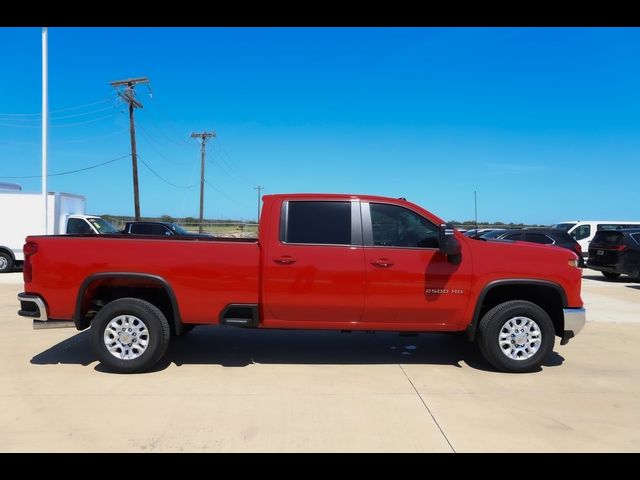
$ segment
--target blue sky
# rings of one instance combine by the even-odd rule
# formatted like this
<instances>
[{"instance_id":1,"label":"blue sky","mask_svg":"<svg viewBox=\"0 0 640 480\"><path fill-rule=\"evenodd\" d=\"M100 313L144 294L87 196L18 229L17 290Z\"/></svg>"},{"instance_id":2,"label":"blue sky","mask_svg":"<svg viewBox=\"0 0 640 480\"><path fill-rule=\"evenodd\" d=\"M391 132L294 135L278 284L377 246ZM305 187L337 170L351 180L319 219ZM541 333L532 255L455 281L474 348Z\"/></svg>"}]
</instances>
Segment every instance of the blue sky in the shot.
<instances>
[{"instance_id":1,"label":"blue sky","mask_svg":"<svg viewBox=\"0 0 640 480\"><path fill-rule=\"evenodd\" d=\"M188 136L192 131L215 130L219 136L208 145L205 217L255 219L257 183L266 187L265 193L302 192L367 193L406 198L449 220L473 219L473 192L477 189L480 220L543 223L582 218L640 219L636 194L640 177L640 28L49 28L50 173L79 169L130 153L127 109L117 102L109 81L138 76L150 77L153 97L144 85L136 88L145 109L136 111L139 156L162 177L179 186L190 186L199 182L199 144ZM41 107L41 34L39 28L0 28L0 177L40 174L40 129L37 115ZM49 178L49 190L85 194L89 213L133 214L131 163L126 158L86 172ZM177 188L167 184L139 165L142 215L198 216L199 187ZM40 179L1 179L22 184L25 191L39 191Z\"/></svg>"}]
</instances>

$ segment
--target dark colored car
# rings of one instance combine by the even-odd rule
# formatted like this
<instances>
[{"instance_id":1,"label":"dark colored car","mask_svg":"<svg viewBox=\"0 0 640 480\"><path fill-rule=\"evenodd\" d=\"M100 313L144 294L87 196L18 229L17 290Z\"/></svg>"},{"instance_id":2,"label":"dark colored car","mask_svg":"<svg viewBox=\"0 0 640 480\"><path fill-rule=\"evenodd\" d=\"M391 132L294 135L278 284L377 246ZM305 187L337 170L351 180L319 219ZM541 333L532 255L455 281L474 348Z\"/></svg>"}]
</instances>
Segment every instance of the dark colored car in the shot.
<instances>
[{"instance_id":1,"label":"dark colored car","mask_svg":"<svg viewBox=\"0 0 640 480\"><path fill-rule=\"evenodd\" d=\"M489 233L505 231L505 229L500 228L496 229L490 228L485 228L483 229L474 229L464 232L464 235L472 238L476 238L481 237Z\"/></svg>"},{"instance_id":2,"label":"dark colored car","mask_svg":"<svg viewBox=\"0 0 640 480\"><path fill-rule=\"evenodd\" d=\"M138 235L155 235L178 236L198 237L207 238L211 238L211 235L192 233L187 231L176 223L166 222L132 221L134 222L127 222L122 233Z\"/></svg>"},{"instance_id":3,"label":"dark colored car","mask_svg":"<svg viewBox=\"0 0 640 480\"><path fill-rule=\"evenodd\" d=\"M561 229L541 228L526 228L522 229L514 229L488 232L478 238L482 240L505 240L522 241L556 246L568 249L572 251L578 255L579 264L580 268L584 266L584 262L580 245L574 238L565 231Z\"/></svg>"},{"instance_id":4,"label":"dark colored car","mask_svg":"<svg viewBox=\"0 0 640 480\"><path fill-rule=\"evenodd\" d=\"M589 256L587 262L587 267L599 271L608 279L614 279L623 274L629 275L636 278L640 278L640 229L626 229L624 230L606 230L598 231L589 245Z\"/></svg>"}]
</instances>

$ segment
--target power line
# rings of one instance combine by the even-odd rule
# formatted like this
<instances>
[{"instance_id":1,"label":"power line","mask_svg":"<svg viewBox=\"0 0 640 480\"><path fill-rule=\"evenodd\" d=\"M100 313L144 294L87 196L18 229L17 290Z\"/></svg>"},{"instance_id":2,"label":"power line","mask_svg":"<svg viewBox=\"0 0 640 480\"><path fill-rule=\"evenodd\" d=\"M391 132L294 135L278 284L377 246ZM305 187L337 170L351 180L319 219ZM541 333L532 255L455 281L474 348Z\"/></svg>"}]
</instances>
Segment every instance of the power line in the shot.
<instances>
[{"instance_id":1,"label":"power line","mask_svg":"<svg viewBox=\"0 0 640 480\"><path fill-rule=\"evenodd\" d=\"M129 154L110 160L101 163L78 169L62 172L50 174L46 175L49 177L67 175L89 170L113 163L119 160L126 158L130 156ZM32 175L28 176L4 176L0 177L0 178L11 179L20 179L41 178L43 175Z\"/></svg>"},{"instance_id":2,"label":"power line","mask_svg":"<svg viewBox=\"0 0 640 480\"><path fill-rule=\"evenodd\" d=\"M198 185L196 184L195 184L187 186L178 185L171 182L160 175L154 170L138 155L138 158L148 170L161 180L169 185L174 187L177 188L186 189L190 189Z\"/></svg>"},{"instance_id":3,"label":"power line","mask_svg":"<svg viewBox=\"0 0 640 480\"><path fill-rule=\"evenodd\" d=\"M66 115L58 116L51 116L50 120L54 121L57 120L75 118L82 117L93 114L103 112L109 110L113 110L114 106L109 106L102 108L85 112ZM17 122L41 122L40 116L36 118L0 118L0 120L4 121Z\"/></svg>"},{"instance_id":4,"label":"power line","mask_svg":"<svg viewBox=\"0 0 640 480\"><path fill-rule=\"evenodd\" d=\"M106 99L104 99L86 104L78 106L61 109L56 110L52 110L48 113L58 113L72 110L76 110L90 106L96 105L98 104L112 101L111 97ZM20 116L18 117L27 116L35 116L40 117L42 113L0 113L0 116Z\"/></svg>"},{"instance_id":5,"label":"power line","mask_svg":"<svg viewBox=\"0 0 640 480\"><path fill-rule=\"evenodd\" d=\"M217 142L220 148L224 155L230 161L226 161L223 157L223 161L238 173L236 174L240 177L244 177L247 181L247 182L252 184L255 183L241 172L239 168L234 165L233 160L224 147L224 146L221 142Z\"/></svg>"},{"instance_id":6,"label":"power line","mask_svg":"<svg viewBox=\"0 0 640 480\"><path fill-rule=\"evenodd\" d=\"M57 120L64 119L75 118L102 112L109 110L113 110L114 106L108 106L102 108L86 112L66 115L60 116L51 116L51 120Z\"/></svg>"},{"instance_id":7,"label":"power line","mask_svg":"<svg viewBox=\"0 0 640 480\"><path fill-rule=\"evenodd\" d=\"M65 124L61 124L57 125L53 124L50 126L53 128L62 128L81 125L92 123L103 120L107 118L112 118L116 115L113 113L111 114L110 114L99 117L89 120L78 122Z\"/></svg>"},{"instance_id":8,"label":"power line","mask_svg":"<svg viewBox=\"0 0 640 480\"><path fill-rule=\"evenodd\" d=\"M70 143L81 143L89 141L92 141L96 139L107 138L112 136L119 135L124 132L128 130L128 127L120 130L108 133L102 135L92 136L75 139L57 141L54 143L59 143L63 144Z\"/></svg>"},{"instance_id":9,"label":"power line","mask_svg":"<svg viewBox=\"0 0 640 480\"><path fill-rule=\"evenodd\" d=\"M184 144L189 145L190 145L183 137L183 135L176 131L178 130L173 127L173 126L171 121L165 113L160 104L156 101L152 102L158 109L161 115L165 120L166 124L176 135Z\"/></svg>"},{"instance_id":10,"label":"power line","mask_svg":"<svg viewBox=\"0 0 640 480\"><path fill-rule=\"evenodd\" d=\"M114 114L110 114L102 116L96 118L84 121L71 123L60 124L56 125L55 124L49 125L53 128L62 128L94 123L105 119L114 117ZM14 124L0 123L0 126L20 128L25 128L40 129L42 125L28 125Z\"/></svg>"},{"instance_id":11,"label":"power line","mask_svg":"<svg viewBox=\"0 0 640 480\"><path fill-rule=\"evenodd\" d=\"M205 184L218 193L222 195L232 202L237 203L242 203L240 202L239 202L235 199L232 198L228 195L222 191L205 180Z\"/></svg>"},{"instance_id":12,"label":"power line","mask_svg":"<svg viewBox=\"0 0 640 480\"><path fill-rule=\"evenodd\" d=\"M151 122L154 127L166 140L175 146L185 147L186 146L191 146L191 143L186 142L182 137L180 143L171 138L159 127L159 123L153 118L153 115L148 115L147 117Z\"/></svg>"}]
</instances>

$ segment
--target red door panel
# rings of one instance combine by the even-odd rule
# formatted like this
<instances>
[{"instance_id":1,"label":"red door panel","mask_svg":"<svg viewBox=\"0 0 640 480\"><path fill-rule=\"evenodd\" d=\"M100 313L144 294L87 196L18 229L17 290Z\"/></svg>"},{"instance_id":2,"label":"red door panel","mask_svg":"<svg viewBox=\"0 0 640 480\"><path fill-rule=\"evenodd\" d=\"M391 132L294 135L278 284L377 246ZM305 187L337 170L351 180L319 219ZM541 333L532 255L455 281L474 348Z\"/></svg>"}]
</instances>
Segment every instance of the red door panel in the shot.
<instances>
[{"instance_id":1,"label":"red door panel","mask_svg":"<svg viewBox=\"0 0 640 480\"><path fill-rule=\"evenodd\" d=\"M438 249L439 227L420 213L399 205L362 202L362 211L366 277L365 306L362 321L372 329L397 328L401 330L450 330L465 323L463 317L470 294L472 263L463 250L461 262L453 264Z\"/></svg>"},{"instance_id":2,"label":"red door panel","mask_svg":"<svg viewBox=\"0 0 640 480\"><path fill-rule=\"evenodd\" d=\"M468 302L471 270L471 262L462 260L458 266L448 262L445 256L436 250L374 247L365 247L366 282L365 303L363 322L385 324L392 323L412 328L422 325L431 329L434 325L449 325L463 322L462 316Z\"/></svg>"}]
</instances>

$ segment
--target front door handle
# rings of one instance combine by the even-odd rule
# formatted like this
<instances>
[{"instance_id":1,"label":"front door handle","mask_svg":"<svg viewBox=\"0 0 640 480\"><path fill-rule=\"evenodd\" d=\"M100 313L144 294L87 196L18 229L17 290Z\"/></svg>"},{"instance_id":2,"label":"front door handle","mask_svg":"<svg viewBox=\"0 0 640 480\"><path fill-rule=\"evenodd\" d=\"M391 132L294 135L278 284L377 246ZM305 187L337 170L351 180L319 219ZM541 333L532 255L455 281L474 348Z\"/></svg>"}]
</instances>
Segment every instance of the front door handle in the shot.
<instances>
[{"instance_id":1,"label":"front door handle","mask_svg":"<svg viewBox=\"0 0 640 480\"><path fill-rule=\"evenodd\" d=\"M295 263L295 259L288 255L282 255L284 256L272 258L274 262L282 265L286 265L290 264Z\"/></svg>"},{"instance_id":2,"label":"front door handle","mask_svg":"<svg viewBox=\"0 0 640 480\"><path fill-rule=\"evenodd\" d=\"M371 262L371 264L378 267L387 268L394 265L389 259L385 258L379 258L376 260Z\"/></svg>"}]
</instances>

